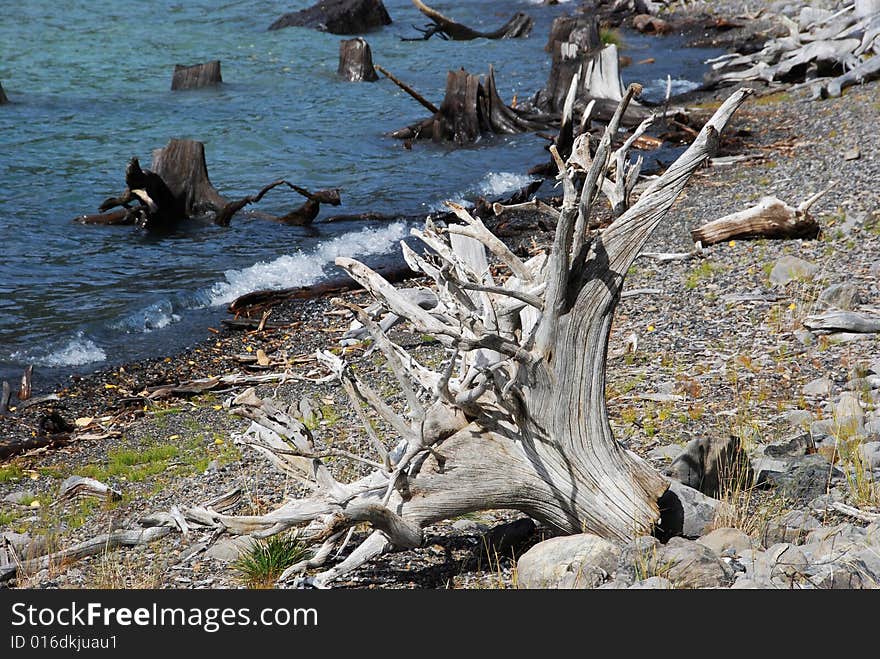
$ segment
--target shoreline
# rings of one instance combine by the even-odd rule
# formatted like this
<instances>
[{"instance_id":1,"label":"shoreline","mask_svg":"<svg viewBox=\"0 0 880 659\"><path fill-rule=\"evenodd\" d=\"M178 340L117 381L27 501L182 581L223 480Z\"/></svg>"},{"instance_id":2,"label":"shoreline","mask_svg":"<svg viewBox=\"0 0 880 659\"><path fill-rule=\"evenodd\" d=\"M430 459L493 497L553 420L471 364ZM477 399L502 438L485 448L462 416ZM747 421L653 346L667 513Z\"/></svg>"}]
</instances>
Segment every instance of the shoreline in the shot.
<instances>
[{"instance_id":1,"label":"shoreline","mask_svg":"<svg viewBox=\"0 0 880 659\"><path fill-rule=\"evenodd\" d=\"M869 355L880 355L877 334L852 343L804 344L796 335L822 284L835 280L856 281L869 303L880 304L880 203L871 181L880 176L879 149L862 146L862 161L846 162L840 155L852 142L879 141L870 131L880 116L876 99L879 82L849 89L841 98L807 103L805 89L792 95L780 89L746 104L728 131L742 151L762 155L761 159L705 170L693 179L646 249L677 252L691 248L689 230L702 222L747 206L766 192L795 205L823 186L830 171L849 182L814 207L825 234L817 241L742 241L710 247L703 262L660 264L641 259L627 278L627 289L660 288L663 293L624 299L616 313L609 354L607 395L616 433L634 451L645 455L683 439L716 433L719 425L738 421L744 405L754 432L775 438L791 430L781 414L798 408L820 417L827 400L802 397L802 385L829 374L836 387L846 387L852 370ZM286 302L274 308L268 320L285 326L243 331L222 330L181 352L91 373L58 390L62 400L51 402L74 427L74 440L0 463L0 468L18 464L21 476L0 481L0 496L30 488L40 506L22 510L1 528L46 528L46 511L63 476L79 469L103 475L124 491L123 502L112 506L66 503L57 514L66 525L52 540L64 545L183 501L203 501L240 483L249 489L240 510L264 511L295 490L283 477L267 474L262 460L233 442L246 423L227 414L222 401L243 388L149 401L136 395L146 387L244 371L260 374L280 367L247 366L261 352L299 377L321 377L311 356L316 349L337 346L349 319L322 299ZM509 588L514 578L510 559L492 566L473 556L474 540L493 525L518 517L504 511L439 525L426 533L435 539L423 548L385 557L355 573L342 587L488 587L495 582ZM240 585L222 557L183 561L189 543L174 534L153 545L124 550L126 559L91 558L63 571L48 570L23 580L24 587L77 587L97 583L105 587L223 587ZM336 384L294 380L257 388L296 403L307 398L316 415L316 439L322 443L358 447L357 421ZM794 254L823 266L816 285L770 286L766 266L784 254ZM142 455L148 448L177 445L176 455L111 475L114 451L123 446ZM545 246L553 237L534 217L523 213L521 230L512 234L521 250ZM8 418L0 421L0 433L26 438L38 430L40 409L34 406L19 420L24 428L12 429ZM389 377L358 345L341 352L385 385ZM403 342L425 360L439 357L438 346L410 333ZM734 89L702 94L700 102L708 106ZM366 294L350 290L339 297L366 305ZM640 393L678 396L663 403L639 398ZM624 347L632 334L638 335L638 351L627 356ZM725 301L724 295L758 295L756 301ZM832 129L851 141L828 138Z\"/></svg>"}]
</instances>

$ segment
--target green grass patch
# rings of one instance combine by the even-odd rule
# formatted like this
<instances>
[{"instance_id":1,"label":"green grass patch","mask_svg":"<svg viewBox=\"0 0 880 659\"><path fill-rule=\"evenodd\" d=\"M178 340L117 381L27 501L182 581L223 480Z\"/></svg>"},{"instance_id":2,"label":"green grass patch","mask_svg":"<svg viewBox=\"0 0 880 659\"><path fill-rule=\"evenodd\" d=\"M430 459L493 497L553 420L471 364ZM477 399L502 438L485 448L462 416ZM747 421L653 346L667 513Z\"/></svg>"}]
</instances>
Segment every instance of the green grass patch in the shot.
<instances>
[{"instance_id":1,"label":"green grass patch","mask_svg":"<svg viewBox=\"0 0 880 659\"><path fill-rule=\"evenodd\" d=\"M725 271L725 267L707 260L703 260L696 266L690 269L686 275L684 283L686 289L691 290L697 288L703 280L710 279L714 274Z\"/></svg>"},{"instance_id":2,"label":"green grass patch","mask_svg":"<svg viewBox=\"0 0 880 659\"><path fill-rule=\"evenodd\" d=\"M624 45L624 43L621 32L612 28L600 28L599 34L602 45L614 45L621 49Z\"/></svg>"},{"instance_id":3,"label":"green grass patch","mask_svg":"<svg viewBox=\"0 0 880 659\"><path fill-rule=\"evenodd\" d=\"M19 480L24 474L22 469L16 464L8 464L10 465L0 466L0 482L6 482Z\"/></svg>"},{"instance_id":4,"label":"green grass patch","mask_svg":"<svg viewBox=\"0 0 880 659\"><path fill-rule=\"evenodd\" d=\"M14 521L22 514L17 511L11 510L0 510L0 527L5 526L10 524Z\"/></svg>"},{"instance_id":5,"label":"green grass patch","mask_svg":"<svg viewBox=\"0 0 880 659\"><path fill-rule=\"evenodd\" d=\"M243 551L232 567L238 572L243 583L249 588L271 588L286 568L308 558L310 553L306 544L299 540L295 534L286 533L274 535L255 542L247 550Z\"/></svg>"},{"instance_id":6,"label":"green grass patch","mask_svg":"<svg viewBox=\"0 0 880 659\"><path fill-rule=\"evenodd\" d=\"M168 466L168 462L179 455L180 451L177 446L167 445L155 445L138 450L127 448L120 448L108 450L108 459L105 465L87 465L77 471L78 475L94 478L100 480L116 477L135 482L141 481L164 471Z\"/></svg>"}]
</instances>

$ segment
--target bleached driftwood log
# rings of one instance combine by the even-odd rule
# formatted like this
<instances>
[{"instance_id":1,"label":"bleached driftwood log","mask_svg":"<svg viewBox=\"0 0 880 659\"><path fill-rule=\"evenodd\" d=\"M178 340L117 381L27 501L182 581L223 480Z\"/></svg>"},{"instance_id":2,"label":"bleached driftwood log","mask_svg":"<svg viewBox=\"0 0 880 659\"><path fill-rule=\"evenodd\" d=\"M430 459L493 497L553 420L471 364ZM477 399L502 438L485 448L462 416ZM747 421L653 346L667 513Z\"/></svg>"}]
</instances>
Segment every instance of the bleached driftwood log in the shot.
<instances>
[{"instance_id":1,"label":"bleached driftwood log","mask_svg":"<svg viewBox=\"0 0 880 659\"><path fill-rule=\"evenodd\" d=\"M880 76L880 67L875 61L880 53L880 4L873 0L848 5L838 12L833 12L804 7L797 22L781 14L780 19L789 32L787 36L767 41L762 50L752 55L726 54L709 61L711 69L707 82L716 85L755 80L793 82L813 81L814 97L839 96L843 88Z\"/></svg>"},{"instance_id":2,"label":"bleached driftwood log","mask_svg":"<svg viewBox=\"0 0 880 659\"><path fill-rule=\"evenodd\" d=\"M417 332L433 335L446 347L446 360L436 371L425 366L385 334L365 309L340 301L336 303L354 312L374 340L407 401L403 410L395 409L336 355L322 351L319 358L341 382L363 422L374 456L316 449L310 432L294 416L296 412L248 391L231 401L232 411L253 420L240 441L255 448L302 486L306 496L290 500L266 515L228 516L200 506L181 509L185 522L234 533L266 536L301 526L300 537L319 547L310 559L287 570L282 580L324 563L354 525L368 523L374 531L338 565L296 583L321 587L385 551L420 546L424 526L481 509L517 509L562 533L592 532L608 538L627 539L651 531L661 521L658 500L669 487L664 477L613 438L605 401L605 360L611 322L628 269L692 175L717 147L719 134L750 91L740 89L725 101L685 153L645 190L636 202L601 233L590 231L588 218L611 159L610 143L626 104L637 89L629 88L597 150L579 195L566 162L557 159L564 195L552 251L522 261L462 206L448 204L462 223L440 227L428 220L423 230L412 230L434 253L420 255L402 242L405 259L436 282L437 305L428 312L363 264L342 256L335 261L390 311L409 322ZM368 474L349 483L335 479L323 458L331 455L372 469ZM383 423L377 426L368 409Z\"/></svg>"},{"instance_id":3,"label":"bleached driftwood log","mask_svg":"<svg viewBox=\"0 0 880 659\"><path fill-rule=\"evenodd\" d=\"M833 310L821 314L808 316L804 321L804 326L811 331L865 333L880 333L880 315L845 311Z\"/></svg>"},{"instance_id":4,"label":"bleached driftwood log","mask_svg":"<svg viewBox=\"0 0 880 659\"><path fill-rule=\"evenodd\" d=\"M814 195L795 208L773 196L764 197L758 204L747 209L730 214L705 224L691 231L693 240L704 245L710 245L736 238L816 238L820 232L820 226L810 214L809 209L834 186L833 182L828 188Z\"/></svg>"}]
</instances>

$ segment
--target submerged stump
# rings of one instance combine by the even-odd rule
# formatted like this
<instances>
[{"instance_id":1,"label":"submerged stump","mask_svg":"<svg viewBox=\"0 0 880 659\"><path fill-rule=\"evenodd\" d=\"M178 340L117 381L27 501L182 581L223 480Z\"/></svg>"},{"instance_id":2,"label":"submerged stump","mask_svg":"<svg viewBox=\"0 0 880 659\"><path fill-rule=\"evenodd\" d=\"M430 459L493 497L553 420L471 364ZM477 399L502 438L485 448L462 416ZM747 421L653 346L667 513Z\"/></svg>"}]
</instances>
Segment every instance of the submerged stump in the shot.
<instances>
[{"instance_id":1,"label":"submerged stump","mask_svg":"<svg viewBox=\"0 0 880 659\"><path fill-rule=\"evenodd\" d=\"M183 90L201 88L216 85L222 83L221 68L219 59L207 62L188 66L177 64L174 69L171 88L173 90Z\"/></svg>"},{"instance_id":2,"label":"submerged stump","mask_svg":"<svg viewBox=\"0 0 880 659\"><path fill-rule=\"evenodd\" d=\"M2 86L2 83L0 83L0 105L9 103L7 96L6 96Z\"/></svg>"},{"instance_id":3,"label":"submerged stump","mask_svg":"<svg viewBox=\"0 0 880 659\"><path fill-rule=\"evenodd\" d=\"M275 30L294 26L311 28L336 34L346 35L363 33L393 23L382 1L383 0L321 0L316 4L300 11L287 13L270 25L269 30Z\"/></svg>"},{"instance_id":4,"label":"submerged stump","mask_svg":"<svg viewBox=\"0 0 880 659\"><path fill-rule=\"evenodd\" d=\"M340 41L338 75L351 82L364 81L373 82L379 79L373 64L370 46L363 38L359 37L353 39Z\"/></svg>"}]
</instances>

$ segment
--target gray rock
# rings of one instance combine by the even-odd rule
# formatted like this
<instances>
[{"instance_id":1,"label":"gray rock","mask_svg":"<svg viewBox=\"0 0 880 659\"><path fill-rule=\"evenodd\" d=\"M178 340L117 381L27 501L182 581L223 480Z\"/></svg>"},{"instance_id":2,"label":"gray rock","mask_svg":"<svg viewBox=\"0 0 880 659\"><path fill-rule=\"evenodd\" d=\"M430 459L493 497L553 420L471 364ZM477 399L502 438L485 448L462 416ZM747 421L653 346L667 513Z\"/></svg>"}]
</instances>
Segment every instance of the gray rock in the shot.
<instances>
[{"instance_id":1,"label":"gray rock","mask_svg":"<svg viewBox=\"0 0 880 659\"><path fill-rule=\"evenodd\" d=\"M789 470L789 461L777 458L773 458L758 454L751 461L753 473L756 475L754 481L756 485L762 485L774 482L774 480L784 475Z\"/></svg>"},{"instance_id":2,"label":"gray rock","mask_svg":"<svg viewBox=\"0 0 880 659\"><path fill-rule=\"evenodd\" d=\"M469 519L458 519L452 523L452 528L461 533L472 534L481 534L488 530L488 525Z\"/></svg>"},{"instance_id":3,"label":"gray rock","mask_svg":"<svg viewBox=\"0 0 880 659\"><path fill-rule=\"evenodd\" d=\"M833 384L833 383L828 377L820 377L809 382L803 386L802 391L805 396L825 396L830 394Z\"/></svg>"},{"instance_id":4,"label":"gray rock","mask_svg":"<svg viewBox=\"0 0 880 659\"><path fill-rule=\"evenodd\" d=\"M788 543L777 543L768 548L764 554L770 566L770 579L781 579L790 584L804 581L807 576L806 572L809 562L803 550L794 544Z\"/></svg>"},{"instance_id":5,"label":"gray rock","mask_svg":"<svg viewBox=\"0 0 880 659\"><path fill-rule=\"evenodd\" d=\"M4 503L9 503L17 505L25 505L24 501L33 500L35 496L34 492L30 490L16 490L5 496L3 500Z\"/></svg>"},{"instance_id":6,"label":"gray rock","mask_svg":"<svg viewBox=\"0 0 880 659\"><path fill-rule=\"evenodd\" d=\"M256 542L251 536L235 536L234 537L222 538L216 542L208 549L204 553L204 557L226 562L233 562L237 560L243 552L248 551Z\"/></svg>"},{"instance_id":7,"label":"gray rock","mask_svg":"<svg viewBox=\"0 0 880 659\"><path fill-rule=\"evenodd\" d=\"M734 571L709 548L690 540L678 537L670 539L661 549L659 556L661 573L653 576L664 576L677 587L686 588L715 588L728 586L733 582Z\"/></svg>"},{"instance_id":8,"label":"gray rock","mask_svg":"<svg viewBox=\"0 0 880 659\"><path fill-rule=\"evenodd\" d=\"M32 536L28 533L18 533L7 531L0 534L0 548L7 542L20 560L27 560L41 556L47 553L49 549L49 537L43 534Z\"/></svg>"},{"instance_id":9,"label":"gray rock","mask_svg":"<svg viewBox=\"0 0 880 659\"><path fill-rule=\"evenodd\" d=\"M864 464L871 470L880 468L880 441L871 441L873 442L862 443L858 449Z\"/></svg>"},{"instance_id":10,"label":"gray rock","mask_svg":"<svg viewBox=\"0 0 880 659\"><path fill-rule=\"evenodd\" d=\"M791 426L795 428L807 429L814 420L813 414L809 411L796 409L797 410L790 410L784 413L785 421Z\"/></svg>"},{"instance_id":11,"label":"gray rock","mask_svg":"<svg viewBox=\"0 0 880 659\"><path fill-rule=\"evenodd\" d=\"M823 528L821 523L814 517L806 511L796 510L787 513L770 521L762 535L762 541L766 547L778 543L796 543L804 541L810 532Z\"/></svg>"},{"instance_id":12,"label":"gray rock","mask_svg":"<svg viewBox=\"0 0 880 659\"><path fill-rule=\"evenodd\" d=\"M805 455L809 449L813 448L814 444L810 433L801 433L801 434L790 437L768 445L764 450L764 455L774 458L799 457Z\"/></svg>"},{"instance_id":13,"label":"gray rock","mask_svg":"<svg viewBox=\"0 0 880 659\"><path fill-rule=\"evenodd\" d=\"M738 555L743 551L752 548L758 543L740 529L725 527L716 529L700 538L695 542L707 547L719 556L730 555Z\"/></svg>"},{"instance_id":14,"label":"gray rock","mask_svg":"<svg viewBox=\"0 0 880 659\"><path fill-rule=\"evenodd\" d=\"M627 588L631 589L673 589L674 587L673 583L664 577L653 576L643 580L637 581Z\"/></svg>"},{"instance_id":15,"label":"gray rock","mask_svg":"<svg viewBox=\"0 0 880 659\"><path fill-rule=\"evenodd\" d=\"M658 560L661 544L657 538L652 536L639 536L624 546L619 556L617 570L615 574L615 580L626 583L627 587L637 580L643 579L654 575L655 569L658 564Z\"/></svg>"},{"instance_id":16,"label":"gray rock","mask_svg":"<svg viewBox=\"0 0 880 659\"><path fill-rule=\"evenodd\" d=\"M648 457L657 460L675 460L678 456L682 454L683 450L681 446L673 444L666 445L655 448L648 452Z\"/></svg>"},{"instance_id":17,"label":"gray rock","mask_svg":"<svg viewBox=\"0 0 880 659\"><path fill-rule=\"evenodd\" d=\"M770 282L777 285L784 285L795 280L810 280L818 270L818 266L814 264L794 256L786 255L778 259L774 264L770 274Z\"/></svg>"},{"instance_id":18,"label":"gray rock","mask_svg":"<svg viewBox=\"0 0 880 659\"><path fill-rule=\"evenodd\" d=\"M615 579L602 584L596 589L628 589L630 584L624 581Z\"/></svg>"},{"instance_id":19,"label":"gray rock","mask_svg":"<svg viewBox=\"0 0 880 659\"><path fill-rule=\"evenodd\" d=\"M780 494L795 506L808 503L825 492L831 479L843 475L841 471L831 465L825 457L819 454L811 454L790 462L788 471L780 475L771 475L769 482L777 487Z\"/></svg>"},{"instance_id":20,"label":"gray rock","mask_svg":"<svg viewBox=\"0 0 880 659\"><path fill-rule=\"evenodd\" d=\"M829 285L819 295L816 303L817 309L822 309L830 307L835 307L842 310L846 310L850 311L856 309L862 302L857 286L848 282Z\"/></svg>"},{"instance_id":21,"label":"gray rock","mask_svg":"<svg viewBox=\"0 0 880 659\"><path fill-rule=\"evenodd\" d=\"M868 370L876 375L880 375L880 357L871 362L868 366Z\"/></svg>"},{"instance_id":22,"label":"gray rock","mask_svg":"<svg viewBox=\"0 0 880 659\"><path fill-rule=\"evenodd\" d=\"M794 336L802 345L809 346L813 345L816 341L816 336L811 332L807 330L803 329L799 329L794 331Z\"/></svg>"},{"instance_id":23,"label":"gray rock","mask_svg":"<svg viewBox=\"0 0 880 659\"><path fill-rule=\"evenodd\" d=\"M695 489L673 480L667 493L660 499L661 517L660 527L662 527L664 538L679 535L691 538L696 538L704 535L715 519L722 504L719 500L707 496Z\"/></svg>"},{"instance_id":24,"label":"gray rock","mask_svg":"<svg viewBox=\"0 0 880 659\"><path fill-rule=\"evenodd\" d=\"M880 419L873 419L866 422L864 426L866 436L873 436L880 435Z\"/></svg>"},{"instance_id":25,"label":"gray rock","mask_svg":"<svg viewBox=\"0 0 880 659\"><path fill-rule=\"evenodd\" d=\"M814 421L810 426L810 433L815 443L819 443L824 439L832 436L836 432L834 421L825 419L825 420Z\"/></svg>"},{"instance_id":26,"label":"gray rock","mask_svg":"<svg viewBox=\"0 0 880 659\"><path fill-rule=\"evenodd\" d=\"M855 418L863 421L865 417L864 411L860 403L858 396L851 392L846 391L842 393L835 407L834 412L835 421L839 423L851 418Z\"/></svg>"},{"instance_id":27,"label":"gray rock","mask_svg":"<svg viewBox=\"0 0 880 659\"><path fill-rule=\"evenodd\" d=\"M621 551L619 547L612 542L591 534L579 534L575 535L551 538L535 545L521 556L517 562L517 577L519 587L528 589L541 588L596 588L616 569Z\"/></svg>"},{"instance_id":28,"label":"gray rock","mask_svg":"<svg viewBox=\"0 0 880 659\"><path fill-rule=\"evenodd\" d=\"M761 584L744 574L739 574L731 587L731 590L736 589L766 589L771 587L770 584Z\"/></svg>"},{"instance_id":29,"label":"gray rock","mask_svg":"<svg viewBox=\"0 0 880 659\"><path fill-rule=\"evenodd\" d=\"M722 477L728 480L740 476L746 481L750 478L748 460L741 448L740 439L734 435L726 437L705 437L697 438L689 442L682 453L670 464L663 473L669 477L710 496L718 496Z\"/></svg>"}]
</instances>

